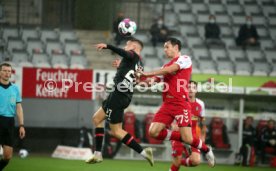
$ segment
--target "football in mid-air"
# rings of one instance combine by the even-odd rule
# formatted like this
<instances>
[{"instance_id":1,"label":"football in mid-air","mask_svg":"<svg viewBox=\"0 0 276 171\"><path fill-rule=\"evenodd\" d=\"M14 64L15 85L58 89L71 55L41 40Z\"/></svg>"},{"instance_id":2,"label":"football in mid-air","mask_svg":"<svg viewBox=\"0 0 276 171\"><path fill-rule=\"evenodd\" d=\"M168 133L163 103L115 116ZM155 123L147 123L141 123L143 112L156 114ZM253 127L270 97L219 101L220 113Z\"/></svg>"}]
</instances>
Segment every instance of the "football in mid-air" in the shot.
<instances>
[{"instance_id":1,"label":"football in mid-air","mask_svg":"<svg viewBox=\"0 0 276 171\"><path fill-rule=\"evenodd\" d=\"M137 27L136 23L128 18L126 18L120 22L118 26L119 33L124 36L130 36L134 35L137 29Z\"/></svg>"},{"instance_id":2,"label":"football in mid-air","mask_svg":"<svg viewBox=\"0 0 276 171\"><path fill-rule=\"evenodd\" d=\"M29 154L27 150L25 149L20 149L19 154L20 157L22 158L26 158L28 155Z\"/></svg>"}]
</instances>

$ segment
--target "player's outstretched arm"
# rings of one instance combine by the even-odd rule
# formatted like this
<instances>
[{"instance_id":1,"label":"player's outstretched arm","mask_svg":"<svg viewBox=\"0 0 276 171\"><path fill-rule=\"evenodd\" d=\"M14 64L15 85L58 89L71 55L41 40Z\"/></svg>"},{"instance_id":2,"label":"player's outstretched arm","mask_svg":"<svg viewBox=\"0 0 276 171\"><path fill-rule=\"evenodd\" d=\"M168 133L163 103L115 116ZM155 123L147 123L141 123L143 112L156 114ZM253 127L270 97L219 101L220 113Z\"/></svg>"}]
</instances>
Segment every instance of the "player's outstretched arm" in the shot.
<instances>
[{"instance_id":1,"label":"player's outstretched arm","mask_svg":"<svg viewBox=\"0 0 276 171\"><path fill-rule=\"evenodd\" d=\"M158 76L170 74L179 70L179 65L177 64L173 64L167 67L164 67L158 70L153 71L149 72L147 72L139 71L140 75L146 77Z\"/></svg>"},{"instance_id":2,"label":"player's outstretched arm","mask_svg":"<svg viewBox=\"0 0 276 171\"><path fill-rule=\"evenodd\" d=\"M123 49L115 47L115 46L102 43L98 43L100 44L96 44L95 46L98 51L102 50L103 49L109 49L114 52L118 54L120 56L124 58L132 59L134 55L134 52L130 51L126 51Z\"/></svg>"}]
</instances>

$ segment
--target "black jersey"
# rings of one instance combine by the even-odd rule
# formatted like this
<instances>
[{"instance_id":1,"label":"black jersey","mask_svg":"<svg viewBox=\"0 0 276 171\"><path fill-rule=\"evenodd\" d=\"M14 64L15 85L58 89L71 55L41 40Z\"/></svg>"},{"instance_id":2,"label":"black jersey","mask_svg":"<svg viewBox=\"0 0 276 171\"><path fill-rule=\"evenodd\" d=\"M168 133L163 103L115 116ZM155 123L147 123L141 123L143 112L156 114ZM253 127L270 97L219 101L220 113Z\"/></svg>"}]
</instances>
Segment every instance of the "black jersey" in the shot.
<instances>
[{"instance_id":1,"label":"black jersey","mask_svg":"<svg viewBox=\"0 0 276 171\"><path fill-rule=\"evenodd\" d=\"M118 68L117 67L117 72L114 78L114 82L115 90L120 92L126 95L130 98L132 97L133 92L133 88L134 88L136 84L135 73L137 70L139 68L143 70L143 64L139 55L133 51L126 51L120 48L115 47L111 45L107 45L107 49L109 49L121 56L122 58L121 62Z\"/></svg>"}]
</instances>

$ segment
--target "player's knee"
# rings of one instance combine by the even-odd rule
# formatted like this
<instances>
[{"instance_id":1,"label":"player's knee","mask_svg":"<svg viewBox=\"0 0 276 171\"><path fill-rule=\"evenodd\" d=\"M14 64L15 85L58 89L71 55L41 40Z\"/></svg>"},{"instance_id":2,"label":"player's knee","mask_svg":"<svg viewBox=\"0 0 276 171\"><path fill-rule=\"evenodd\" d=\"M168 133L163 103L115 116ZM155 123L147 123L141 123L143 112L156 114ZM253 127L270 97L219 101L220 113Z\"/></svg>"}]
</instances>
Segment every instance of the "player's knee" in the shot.
<instances>
[{"instance_id":1,"label":"player's knee","mask_svg":"<svg viewBox=\"0 0 276 171\"><path fill-rule=\"evenodd\" d=\"M149 135L154 138L156 138L158 136L159 132L158 132L154 129L149 129Z\"/></svg>"},{"instance_id":2,"label":"player's knee","mask_svg":"<svg viewBox=\"0 0 276 171\"><path fill-rule=\"evenodd\" d=\"M99 120L95 115L94 117L93 115L92 120L93 125L97 125L101 122Z\"/></svg>"},{"instance_id":3,"label":"player's knee","mask_svg":"<svg viewBox=\"0 0 276 171\"><path fill-rule=\"evenodd\" d=\"M200 159L192 159L192 165L195 166L199 165L200 163Z\"/></svg>"}]
</instances>

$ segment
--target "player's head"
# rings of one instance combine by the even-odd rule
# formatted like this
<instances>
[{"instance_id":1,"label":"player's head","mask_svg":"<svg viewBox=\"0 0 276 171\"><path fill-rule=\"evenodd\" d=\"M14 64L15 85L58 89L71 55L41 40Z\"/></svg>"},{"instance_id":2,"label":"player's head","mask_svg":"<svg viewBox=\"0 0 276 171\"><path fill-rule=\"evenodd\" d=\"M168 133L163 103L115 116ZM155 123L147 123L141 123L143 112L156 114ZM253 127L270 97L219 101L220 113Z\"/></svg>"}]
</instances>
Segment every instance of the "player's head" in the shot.
<instances>
[{"instance_id":1,"label":"player's head","mask_svg":"<svg viewBox=\"0 0 276 171\"><path fill-rule=\"evenodd\" d=\"M130 38L126 43L125 47L123 48L127 51L132 50L139 53L142 51L143 47L143 43L139 40L135 38Z\"/></svg>"},{"instance_id":2,"label":"player's head","mask_svg":"<svg viewBox=\"0 0 276 171\"><path fill-rule=\"evenodd\" d=\"M9 63L3 62L5 63L1 63L0 66L0 80L2 80L6 82L7 80L8 82L10 78L12 73L12 67Z\"/></svg>"},{"instance_id":3,"label":"player's head","mask_svg":"<svg viewBox=\"0 0 276 171\"><path fill-rule=\"evenodd\" d=\"M268 120L268 123L267 124L269 129L273 129L275 126L275 121L272 119Z\"/></svg>"},{"instance_id":4,"label":"player's head","mask_svg":"<svg viewBox=\"0 0 276 171\"><path fill-rule=\"evenodd\" d=\"M167 57L169 58L173 58L179 55L179 53L181 49L181 41L175 38L168 38L164 44L164 51Z\"/></svg>"},{"instance_id":5,"label":"player's head","mask_svg":"<svg viewBox=\"0 0 276 171\"><path fill-rule=\"evenodd\" d=\"M253 117L251 116L247 116L249 117L246 117L245 121L245 125L249 126L253 124Z\"/></svg>"},{"instance_id":6,"label":"player's head","mask_svg":"<svg viewBox=\"0 0 276 171\"><path fill-rule=\"evenodd\" d=\"M197 82L192 80L190 80L188 85L189 93L189 97L191 98L195 98L196 97L197 89Z\"/></svg>"}]
</instances>

